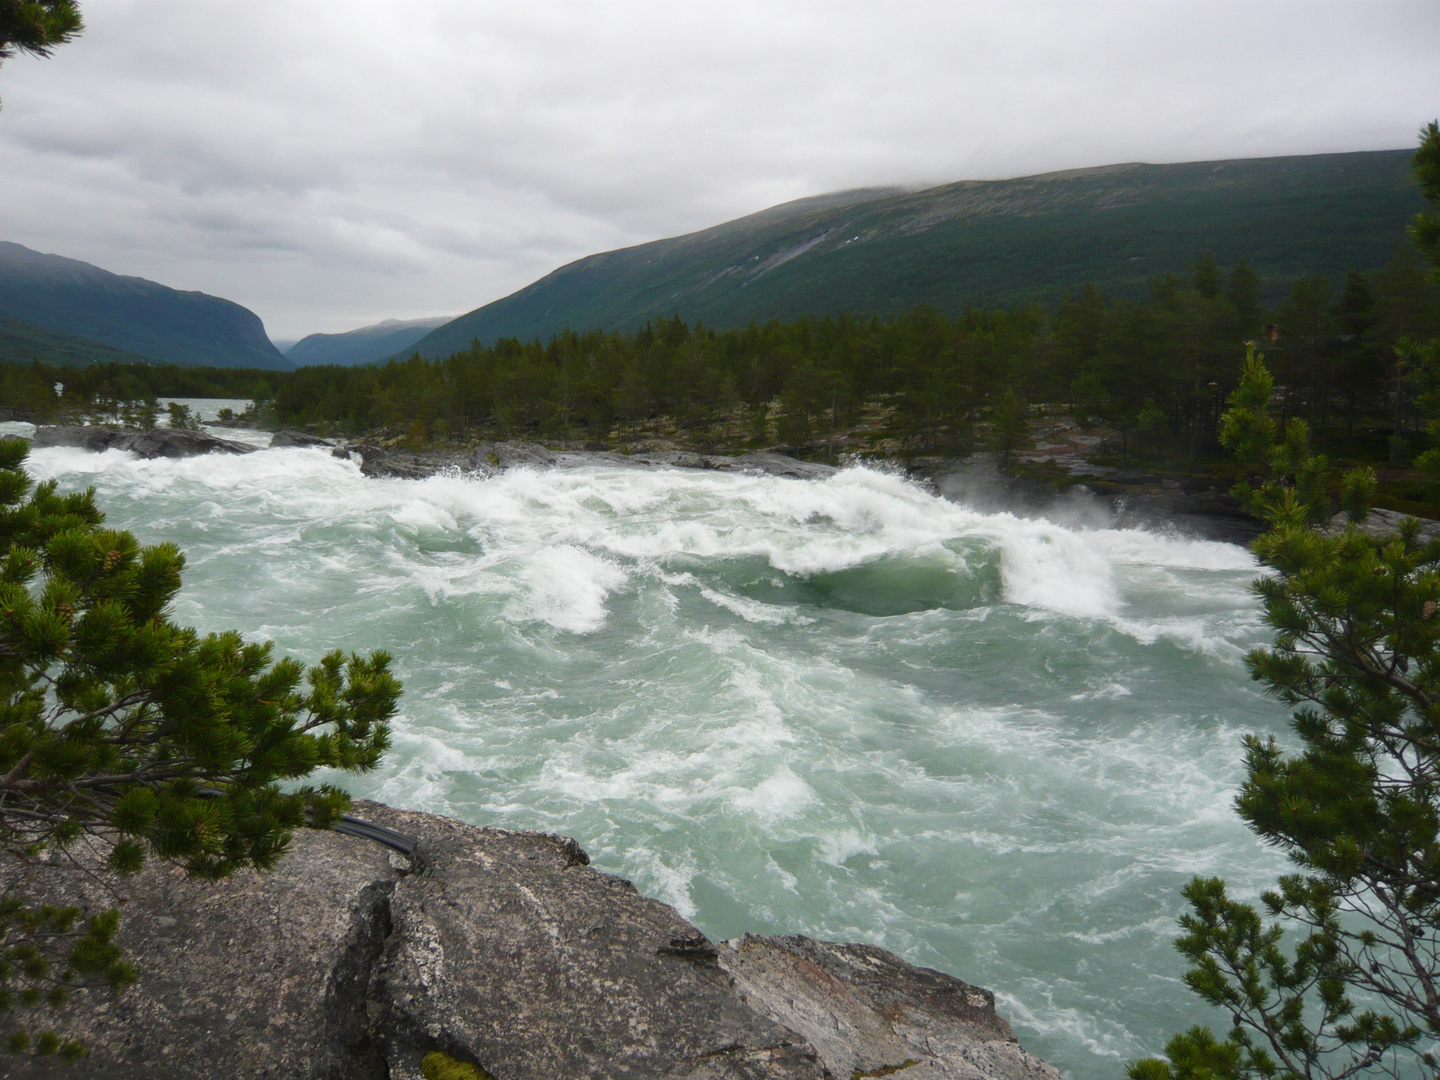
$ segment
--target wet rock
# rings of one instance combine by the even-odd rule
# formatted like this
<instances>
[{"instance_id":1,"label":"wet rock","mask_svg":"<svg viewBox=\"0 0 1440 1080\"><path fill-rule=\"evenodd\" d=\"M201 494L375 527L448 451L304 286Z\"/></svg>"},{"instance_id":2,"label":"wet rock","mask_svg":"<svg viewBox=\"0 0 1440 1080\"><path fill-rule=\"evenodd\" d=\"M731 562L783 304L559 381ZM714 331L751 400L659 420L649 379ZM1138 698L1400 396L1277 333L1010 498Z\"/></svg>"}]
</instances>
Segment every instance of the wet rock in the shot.
<instances>
[{"instance_id":1,"label":"wet rock","mask_svg":"<svg viewBox=\"0 0 1440 1080\"><path fill-rule=\"evenodd\" d=\"M288 429L275 432L269 444L271 448L295 447L323 447L328 448L333 445L330 440L309 433Z\"/></svg>"},{"instance_id":2,"label":"wet rock","mask_svg":"<svg viewBox=\"0 0 1440 1080\"><path fill-rule=\"evenodd\" d=\"M1207 539L1247 545L1264 531L1264 523L1248 515L1230 492L1206 476L1183 475L1173 476L1096 467L1070 468L1070 477L1084 477L1084 484L1057 485L1034 477L1003 472L995 455L977 453L963 459L930 458L907 461L906 474L948 499L987 512L1008 512L1094 528L1164 528Z\"/></svg>"},{"instance_id":3,"label":"wet rock","mask_svg":"<svg viewBox=\"0 0 1440 1080\"><path fill-rule=\"evenodd\" d=\"M333 455L360 459L361 474L374 478L424 479L441 471L442 466L422 460L417 454L391 450L371 444L362 443L332 450Z\"/></svg>"},{"instance_id":4,"label":"wet rock","mask_svg":"<svg viewBox=\"0 0 1440 1080\"><path fill-rule=\"evenodd\" d=\"M366 476L418 479L447 472L488 475L516 468L572 468L601 466L640 469L665 468L688 468L812 479L828 477L838 470L834 466L803 461L777 453L757 453L734 456L700 454L687 451L664 451L630 454L598 450L570 450L552 451L538 444L520 441L483 442L468 450L430 449L415 451L391 449L364 442L349 444L336 454L356 453L362 461L361 471Z\"/></svg>"},{"instance_id":5,"label":"wet rock","mask_svg":"<svg viewBox=\"0 0 1440 1080\"><path fill-rule=\"evenodd\" d=\"M132 880L113 879L92 853L83 866L0 857L0 891L34 903L84 900L97 911L122 903L120 941L142 970L138 983L120 995L82 991L64 1019L91 1048L82 1075L107 1080L170 1080L199 1076L419 1080L422 1057L433 1049L481 1066L500 1080L550 1080L555 1077L648 1080L801 1080L901 1073L918 1078L1059 1080L1055 1071L1022 1051L986 992L939 973L914 967L873 946L828 944L805 938L745 937L716 946L668 905L640 895L628 881L593 869L574 839L474 826L445 818L357 802L354 814L419 839L413 863L357 836L302 831L275 870L214 883L191 881L173 868L154 863ZM74 1078L73 1068L53 1059L20 1058L8 1063L14 1078Z\"/></svg>"},{"instance_id":6,"label":"wet rock","mask_svg":"<svg viewBox=\"0 0 1440 1080\"><path fill-rule=\"evenodd\" d=\"M801 936L759 937L750 934L722 943L717 964L731 976L751 1007L802 1036L815 1048L823 1065L835 1077L902 1075L919 1080L954 1077L1014 1080L1058 1080L1058 1071L1020 1048L1012 1029L995 1011L993 994L936 971L916 967L873 945L825 943Z\"/></svg>"},{"instance_id":7,"label":"wet rock","mask_svg":"<svg viewBox=\"0 0 1440 1080\"><path fill-rule=\"evenodd\" d=\"M636 455L647 463L678 468L693 468L804 479L823 479L839 471L832 465L805 461L777 453L761 452L738 455L703 455L682 451L673 451L661 454Z\"/></svg>"},{"instance_id":8,"label":"wet rock","mask_svg":"<svg viewBox=\"0 0 1440 1080\"><path fill-rule=\"evenodd\" d=\"M487 467L500 470L521 467L549 467L556 463L557 455L539 444L515 441L483 442L474 448L470 456L471 467L483 470Z\"/></svg>"},{"instance_id":9,"label":"wet rock","mask_svg":"<svg viewBox=\"0 0 1440 1080\"><path fill-rule=\"evenodd\" d=\"M158 428L148 431L140 431L93 425L42 425L37 428L31 441L34 447L76 447L95 452L111 449L128 450L143 458L180 458L211 453L245 454L255 451L255 447L219 437L204 431Z\"/></svg>"},{"instance_id":10,"label":"wet rock","mask_svg":"<svg viewBox=\"0 0 1440 1080\"><path fill-rule=\"evenodd\" d=\"M417 837L434 874L410 876L398 883L390 909L394 929L372 985L376 1034L396 1077L419 1077L419 1061L428 1050L441 1049L507 1080L653 1077L822 1078L814 1049L794 1032L748 1008L714 960L715 949L671 907L638 894L625 880L586 867L560 837L468 827L445 819L366 806L366 817Z\"/></svg>"}]
</instances>

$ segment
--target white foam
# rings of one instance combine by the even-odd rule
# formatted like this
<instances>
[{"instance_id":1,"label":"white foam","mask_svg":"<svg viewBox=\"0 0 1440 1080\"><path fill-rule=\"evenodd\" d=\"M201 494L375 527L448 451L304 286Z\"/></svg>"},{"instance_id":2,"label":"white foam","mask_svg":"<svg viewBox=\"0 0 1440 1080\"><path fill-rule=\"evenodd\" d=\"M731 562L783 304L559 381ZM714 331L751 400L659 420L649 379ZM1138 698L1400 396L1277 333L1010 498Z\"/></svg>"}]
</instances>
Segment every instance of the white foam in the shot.
<instances>
[{"instance_id":1,"label":"white foam","mask_svg":"<svg viewBox=\"0 0 1440 1080\"><path fill-rule=\"evenodd\" d=\"M748 622L772 625L780 625L793 621L803 624L814 621L803 616L796 616L793 611L777 606L745 598L730 596L703 586L700 590L701 595L715 605L731 612Z\"/></svg>"},{"instance_id":2,"label":"white foam","mask_svg":"<svg viewBox=\"0 0 1440 1080\"><path fill-rule=\"evenodd\" d=\"M1118 614L1124 603L1115 585L1112 567L1098 547L1090 542L1092 534L1077 533L1044 523L1014 521L1013 526L1005 531L1003 540L1004 556L1002 567L1006 600L1013 603L1043 608L1063 614L1095 618L1109 618Z\"/></svg>"},{"instance_id":3,"label":"white foam","mask_svg":"<svg viewBox=\"0 0 1440 1080\"><path fill-rule=\"evenodd\" d=\"M524 595L506 607L506 616L517 621L542 621L558 629L579 634L589 633L599 629L606 620L605 598L627 580L625 572L613 564L574 546L563 544L542 549L527 561L517 576L525 589Z\"/></svg>"},{"instance_id":4,"label":"white foam","mask_svg":"<svg viewBox=\"0 0 1440 1080\"><path fill-rule=\"evenodd\" d=\"M792 818L818 801L811 787L787 766L782 765L774 773L750 790L733 792L730 796L731 805L743 812L753 814L769 825L786 818Z\"/></svg>"}]
</instances>

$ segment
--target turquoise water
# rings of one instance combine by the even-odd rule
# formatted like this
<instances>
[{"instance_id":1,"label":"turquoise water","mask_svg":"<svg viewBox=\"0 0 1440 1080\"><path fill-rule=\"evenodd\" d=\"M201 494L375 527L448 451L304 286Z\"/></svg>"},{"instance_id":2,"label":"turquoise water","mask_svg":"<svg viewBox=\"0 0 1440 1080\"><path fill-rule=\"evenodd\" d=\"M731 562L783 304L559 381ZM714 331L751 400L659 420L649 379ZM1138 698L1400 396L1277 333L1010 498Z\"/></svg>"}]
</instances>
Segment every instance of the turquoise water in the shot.
<instances>
[{"instance_id":1,"label":"turquoise water","mask_svg":"<svg viewBox=\"0 0 1440 1080\"><path fill-rule=\"evenodd\" d=\"M31 471L69 488L94 484L111 521L149 542L175 541L189 557L176 617L205 630L235 627L311 661L330 647L391 650L406 687L392 753L377 774L343 781L354 794L494 824L575 835L598 864L672 904L714 938L749 930L872 942L994 990L1025 1045L1076 1078L1117 1077L1126 1059L1159 1050L1169 1032L1208 1017L1179 983L1181 964L1171 945L1181 888L1193 873L1221 873L1244 895L1272 882L1281 862L1246 833L1229 806L1241 772L1240 733L1284 730L1284 714L1247 679L1242 653L1267 638L1247 586L1258 570L1245 549L1141 531L1108 531L971 511L886 473L853 468L825 481L609 468L511 472L491 479L365 480L353 464L317 450L268 450L245 457L152 461L58 449L34 452Z\"/></svg>"}]
</instances>

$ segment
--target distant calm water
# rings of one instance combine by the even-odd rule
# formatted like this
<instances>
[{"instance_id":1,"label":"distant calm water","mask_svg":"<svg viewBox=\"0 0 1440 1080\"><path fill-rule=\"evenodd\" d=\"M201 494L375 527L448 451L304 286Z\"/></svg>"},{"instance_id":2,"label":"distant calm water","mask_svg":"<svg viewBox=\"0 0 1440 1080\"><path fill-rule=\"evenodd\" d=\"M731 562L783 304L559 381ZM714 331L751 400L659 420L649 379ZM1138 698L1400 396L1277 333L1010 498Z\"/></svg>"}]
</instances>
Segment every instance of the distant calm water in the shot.
<instances>
[{"instance_id":1,"label":"distant calm water","mask_svg":"<svg viewBox=\"0 0 1440 1080\"><path fill-rule=\"evenodd\" d=\"M1242 548L1140 531L1091 530L968 510L885 473L854 468L822 482L677 471L516 471L491 479L370 480L321 450L279 449L237 458L148 461L69 450L35 451L31 471L68 489L94 484L111 523L184 549L189 564L175 616L204 630L235 627L312 661L329 647L391 650L406 688L392 752L379 773L344 781L353 793L480 822L575 835L596 863L674 905L715 939L748 930L866 941L994 990L1025 1045L1076 1078L1117 1077L1126 1059L1159 1050L1169 1032L1210 1017L1183 989L1173 941L1182 885L1196 872L1224 874L1242 894L1272 882L1281 861L1254 841L1230 810L1245 730L1283 731L1284 713L1249 681L1240 657L1267 637L1247 587L1258 567Z\"/></svg>"}]
</instances>

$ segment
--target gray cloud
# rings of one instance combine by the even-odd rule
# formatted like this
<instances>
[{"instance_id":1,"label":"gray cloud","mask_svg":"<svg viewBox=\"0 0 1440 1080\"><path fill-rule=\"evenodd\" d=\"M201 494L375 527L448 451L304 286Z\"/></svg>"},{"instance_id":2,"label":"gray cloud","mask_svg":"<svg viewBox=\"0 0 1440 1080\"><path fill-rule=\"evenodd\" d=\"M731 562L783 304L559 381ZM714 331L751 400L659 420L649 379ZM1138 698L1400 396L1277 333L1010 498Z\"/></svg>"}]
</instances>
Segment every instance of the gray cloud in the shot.
<instances>
[{"instance_id":1,"label":"gray cloud","mask_svg":"<svg viewBox=\"0 0 1440 1080\"><path fill-rule=\"evenodd\" d=\"M997 177L1129 160L1170 161L1411 146L1417 126L1440 111L1440 6L1430 2L1221 2L963 3L952 0L711 2L555 0L537 6L472 0L295 0L279 5L216 0L85 0L86 35L45 61L14 59L0 71L0 237L183 287L219 293L254 308L277 338L340 330L383 318L462 312L510 292L573 257L694 229L796 197L849 187Z\"/></svg>"}]
</instances>

